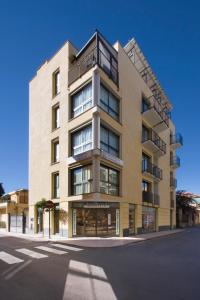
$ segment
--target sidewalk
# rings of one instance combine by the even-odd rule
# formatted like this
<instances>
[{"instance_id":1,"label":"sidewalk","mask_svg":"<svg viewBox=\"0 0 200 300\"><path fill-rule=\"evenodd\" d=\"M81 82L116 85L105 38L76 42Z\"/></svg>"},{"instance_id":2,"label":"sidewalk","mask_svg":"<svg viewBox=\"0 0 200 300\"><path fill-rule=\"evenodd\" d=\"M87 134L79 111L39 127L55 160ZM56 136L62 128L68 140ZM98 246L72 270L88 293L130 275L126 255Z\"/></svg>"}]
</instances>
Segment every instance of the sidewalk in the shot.
<instances>
[{"instance_id":1,"label":"sidewalk","mask_svg":"<svg viewBox=\"0 0 200 300\"><path fill-rule=\"evenodd\" d=\"M44 242L50 241L55 242L60 242L77 246L89 248L94 247L94 248L103 247L114 247L126 245L128 244L141 242L146 241L152 239L168 236L175 234L181 233L185 231L184 229L177 229L173 230L151 233L138 235L130 237L115 237L105 238L91 237L85 238L87 237L79 238L70 238L66 239L65 237L61 237L53 234L50 240L48 237L43 237L43 235L35 234L34 235L28 234L13 233L2 231L0 229L0 237L5 237L5 236L9 237L13 237L25 239L33 241Z\"/></svg>"}]
</instances>

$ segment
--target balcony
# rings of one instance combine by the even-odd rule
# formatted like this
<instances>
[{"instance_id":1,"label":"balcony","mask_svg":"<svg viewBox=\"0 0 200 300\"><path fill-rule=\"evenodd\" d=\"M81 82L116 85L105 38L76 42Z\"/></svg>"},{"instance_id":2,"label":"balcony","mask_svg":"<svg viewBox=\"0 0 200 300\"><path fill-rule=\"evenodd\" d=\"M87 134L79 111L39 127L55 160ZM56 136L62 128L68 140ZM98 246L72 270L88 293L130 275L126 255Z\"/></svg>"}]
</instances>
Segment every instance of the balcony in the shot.
<instances>
[{"instance_id":1,"label":"balcony","mask_svg":"<svg viewBox=\"0 0 200 300\"><path fill-rule=\"evenodd\" d=\"M172 135L170 137L170 144L173 150L174 150L182 146L183 144L183 138L181 134L180 133L176 133L178 134Z\"/></svg>"},{"instance_id":2,"label":"balcony","mask_svg":"<svg viewBox=\"0 0 200 300\"><path fill-rule=\"evenodd\" d=\"M174 169L181 167L180 166L180 158L176 155L172 157L171 156L170 162L170 166Z\"/></svg>"},{"instance_id":3,"label":"balcony","mask_svg":"<svg viewBox=\"0 0 200 300\"><path fill-rule=\"evenodd\" d=\"M176 189L177 185L177 179L176 179L173 177L171 177L170 180L170 187L174 189Z\"/></svg>"},{"instance_id":4,"label":"balcony","mask_svg":"<svg viewBox=\"0 0 200 300\"><path fill-rule=\"evenodd\" d=\"M144 191L142 193L142 201L148 203L152 204L153 205L159 205L160 203L160 199L159 195L152 192Z\"/></svg>"},{"instance_id":5,"label":"balcony","mask_svg":"<svg viewBox=\"0 0 200 300\"><path fill-rule=\"evenodd\" d=\"M142 143L145 148L150 151L159 156L165 155L166 153L166 143L160 138L156 132L151 129L150 131L149 129L147 134L143 132L142 135Z\"/></svg>"},{"instance_id":6,"label":"balcony","mask_svg":"<svg viewBox=\"0 0 200 300\"><path fill-rule=\"evenodd\" d=\"M118 54L116 50L105 40L99 32L96 32L78 54L70 58L70 64L68 76L68 84L69 86L88 71L93 67L97 65L103 70L114 83L118 86Z\"/></svg>"},{"instance_id":7,"label":"balcony","mask_svg":"<svg viewBox=\"0 0 200 300\"><path fill-rule=\"evenodd\" d=\"M154 96L151 96L149 99L145 100L143 100L142 109L142 113L144 120L148 122L151 126L152 127L154 127L154 130L158 133L168 128L169 126L169 114L165 109Z\"/></svg>"},{"instance_id":8,"label":"balcony","mask_svg":"<svg viewBox=\"0 0 200 300\"><path fill-rule=\"evenodd\" d=\"M154 179L159 181L162 180L162 169L161 169L155 165L148 161L144 160L142 162L142 173L145 174L149 175L154 178Z\"/></svg>"}]
</instances>

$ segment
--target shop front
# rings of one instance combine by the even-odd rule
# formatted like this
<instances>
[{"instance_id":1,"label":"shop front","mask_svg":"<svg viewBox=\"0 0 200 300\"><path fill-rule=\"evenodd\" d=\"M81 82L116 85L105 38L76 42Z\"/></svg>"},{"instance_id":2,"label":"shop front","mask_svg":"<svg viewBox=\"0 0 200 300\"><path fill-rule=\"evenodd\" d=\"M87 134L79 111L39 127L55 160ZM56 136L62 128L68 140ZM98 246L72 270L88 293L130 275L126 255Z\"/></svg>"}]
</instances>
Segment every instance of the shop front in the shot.
<instances>
[{"instance_id":1,"label":"shop front","mask_svg":"<svg viewBox=\"0 0 200 300\"><path fill-rule=\"evenodd\" d=\"M85 236L89 237L102 236L119 236L119 203L97 202L72 202L72 222L73 236Z\"/></svg>"},{"instance_id":2,"label":"shop front","mask_svg":"<svg viewBox=\"0 0 200 300\"><path fill-rule=\"evenodd\" d=\"M144 233L155 232L156 230L156 208L152 207L144 206L142 208L142 232Z\"/></svg>"}]
</instances>

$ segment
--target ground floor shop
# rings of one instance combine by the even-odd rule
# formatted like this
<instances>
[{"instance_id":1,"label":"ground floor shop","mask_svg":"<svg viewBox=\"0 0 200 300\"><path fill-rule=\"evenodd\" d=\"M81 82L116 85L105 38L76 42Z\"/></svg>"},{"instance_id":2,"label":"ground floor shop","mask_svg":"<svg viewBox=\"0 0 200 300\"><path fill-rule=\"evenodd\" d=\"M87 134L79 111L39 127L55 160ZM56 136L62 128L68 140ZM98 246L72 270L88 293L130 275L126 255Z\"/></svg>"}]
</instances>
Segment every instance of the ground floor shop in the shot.
<instances>
[{"instance_id":1,"label":"ground floor shop","mask_svg":"<svg viewBox=\"0 0 200 300\"><path fill-rule=\"evenodd\" d=\"M145 205L141 205L130 203L90 201L86 202L82 201L72 201L66 202L54 203L54 208L49 212L39 209L35 209L34 217L29 219L35 223L30 222L31 229L36 233L43 233L45 237L50 234L59 235L65 237L106 237L129 236L137 234L154 232L158 231L171 229L175 227L175 211L171 209L163 209L156 207Z\"/></svg>"}]
</instances>

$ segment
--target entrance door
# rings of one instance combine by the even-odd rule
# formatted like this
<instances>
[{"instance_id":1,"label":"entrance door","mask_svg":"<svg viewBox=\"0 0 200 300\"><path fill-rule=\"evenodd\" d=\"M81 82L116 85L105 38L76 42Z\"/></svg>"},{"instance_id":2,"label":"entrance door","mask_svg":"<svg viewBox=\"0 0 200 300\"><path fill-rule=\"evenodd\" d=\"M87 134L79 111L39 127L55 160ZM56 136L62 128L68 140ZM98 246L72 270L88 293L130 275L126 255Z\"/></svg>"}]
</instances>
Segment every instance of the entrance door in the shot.
<instances>
[{"instance_id":1,"label":"entrance door","mask_svg":"<svg viewBox=\"0 0 200 300\"><path fill-rule=\"evenodd\" d=\"M59 234L59 204L56 204L54 210L54 234Z\"/></svg>"},{"instance_id":2,"label":"entrance door","mask_svg":"<svg viewBox=\"0 0 200 300\"><path fill-rule=\"evenodd\" d=\"M97 214L97 225L96 223L97 229L97 236L104 236L108 235L108 214L107 209L98 209L96 210Z\"/></svg>"},{"instance_id":3,"label":"entrance door","mask_svg":"<svg viewBox=\"0 0 200 300\"><path fill-rule=\"evenodd\" d=\"M85 235L88 236L96 236L97 234L97 218L96 209L92 209L94 208L90 209L84 209L84 217L85 231Z\"/></svg>"}]
</instances>

